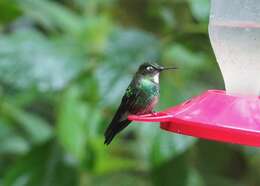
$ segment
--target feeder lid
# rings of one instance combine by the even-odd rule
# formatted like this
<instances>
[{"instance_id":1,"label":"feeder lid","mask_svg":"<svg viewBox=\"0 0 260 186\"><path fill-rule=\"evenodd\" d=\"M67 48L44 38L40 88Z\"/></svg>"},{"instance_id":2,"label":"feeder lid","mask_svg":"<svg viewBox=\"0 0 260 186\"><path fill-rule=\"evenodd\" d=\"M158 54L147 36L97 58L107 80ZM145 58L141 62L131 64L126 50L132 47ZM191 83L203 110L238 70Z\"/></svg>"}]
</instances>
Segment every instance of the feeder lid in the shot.
<instances>
[{"instance_id":1,"label":"feeder lid","mask_svg":"<svg viewBox=\"0 0 260 186\"><path fill-rule=\"evenodd\" d=\"M244 145L260 147L260 101L259 97L253 96L240 96L228 95L225 91L217 90L210 90L198 96L193 98L179 105L158 113L145 115L130 115L128 118L129 120L145 122L161 122L160 128L168 131L200 138Z\"/></svg>"}]
</instances>

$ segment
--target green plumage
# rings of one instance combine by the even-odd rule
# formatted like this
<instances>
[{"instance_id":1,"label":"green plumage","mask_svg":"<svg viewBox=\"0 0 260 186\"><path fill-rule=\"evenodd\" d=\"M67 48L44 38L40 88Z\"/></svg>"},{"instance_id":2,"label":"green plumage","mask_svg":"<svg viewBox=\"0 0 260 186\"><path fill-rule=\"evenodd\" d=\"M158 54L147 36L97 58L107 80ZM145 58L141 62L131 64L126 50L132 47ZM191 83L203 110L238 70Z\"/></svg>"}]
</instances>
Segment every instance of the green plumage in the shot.
<instances>
[{"instance_id":1,"label":"green plumage","mask_svg":"<svg viewBox=\"0 0 260 186\"><path fill-rule=\"evenodd\" d=\"M143 79L140 79L137 85L134 85L134 88L129 88L132 89L138 89L140 92L139 96L135 102L136 106L137 106L137 110L145 109L155 98L159 96L159 85L154 82L150 79L146 78L141 78Z\"/></svg>"}]
</instances>

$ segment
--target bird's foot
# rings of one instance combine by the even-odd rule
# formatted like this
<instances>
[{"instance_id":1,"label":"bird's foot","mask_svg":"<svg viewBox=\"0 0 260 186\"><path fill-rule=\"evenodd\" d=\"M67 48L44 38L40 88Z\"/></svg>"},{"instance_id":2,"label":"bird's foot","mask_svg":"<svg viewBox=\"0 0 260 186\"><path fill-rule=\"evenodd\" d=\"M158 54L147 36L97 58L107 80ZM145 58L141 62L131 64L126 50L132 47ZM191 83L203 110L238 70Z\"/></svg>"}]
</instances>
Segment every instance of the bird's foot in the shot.
<instances>
[{"instance_id":1,"label":"bird's foot","mask_svg":"<svg viewBox=\"0 0 260 186\"><path fill-rule=\"evenodd\" d=\"M158 116L158 113L154 111L153 112L152 110L151 115L155 117L156 116Z\"/></svg>"}]
</instances>

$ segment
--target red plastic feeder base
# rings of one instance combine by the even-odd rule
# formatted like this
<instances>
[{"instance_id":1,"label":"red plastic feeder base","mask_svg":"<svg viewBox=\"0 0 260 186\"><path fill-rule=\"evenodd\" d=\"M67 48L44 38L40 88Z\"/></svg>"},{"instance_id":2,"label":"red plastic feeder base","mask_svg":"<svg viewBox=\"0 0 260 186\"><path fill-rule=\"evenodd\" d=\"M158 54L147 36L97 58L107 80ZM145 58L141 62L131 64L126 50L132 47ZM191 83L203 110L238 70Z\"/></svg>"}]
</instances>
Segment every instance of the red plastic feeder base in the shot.
<instances>
[{"instance_id":1,"label":"red plastic feeder base","mask_svg":"<svg viewBox=\"0 0 260 186\"><path fill-rule=\"evenodd\" d=\"M225 91L215 90L209 90L201 95L193 98L179 105L158 113L145 115L132 115L128 117L129 120L145 122L161 122L160 128L172 132L206 139L251 146L260 147L260 98L253 96L239 96L227 95Z\"/></svg>"}]
</instances>

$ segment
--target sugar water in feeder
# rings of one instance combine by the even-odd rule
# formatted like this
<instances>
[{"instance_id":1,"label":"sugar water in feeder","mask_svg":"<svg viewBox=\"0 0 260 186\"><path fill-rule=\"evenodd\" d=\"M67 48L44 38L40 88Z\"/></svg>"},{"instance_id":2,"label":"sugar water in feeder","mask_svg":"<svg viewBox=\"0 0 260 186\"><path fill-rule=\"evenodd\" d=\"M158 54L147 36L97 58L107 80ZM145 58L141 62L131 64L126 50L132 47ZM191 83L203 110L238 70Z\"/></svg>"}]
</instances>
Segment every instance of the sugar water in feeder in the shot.
<instances>
[{"instance_id":1,"label":"sugar water in feeder","mask_svg":"<svg viewBox=\"0 0 260 186\"><path fill-rule=\"evenodd\" d=\"M209 34L214 51L223 76L227 93L231 94L252 95L260 95L260 0L216 0L212 1L209 30Z\"/></svg>"}]
</instances>

